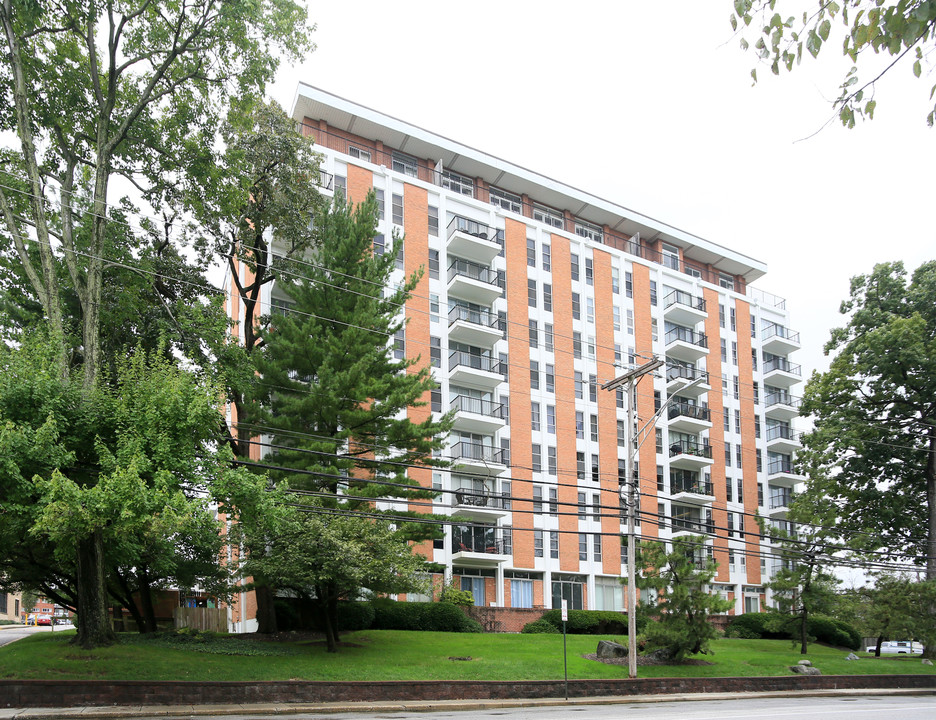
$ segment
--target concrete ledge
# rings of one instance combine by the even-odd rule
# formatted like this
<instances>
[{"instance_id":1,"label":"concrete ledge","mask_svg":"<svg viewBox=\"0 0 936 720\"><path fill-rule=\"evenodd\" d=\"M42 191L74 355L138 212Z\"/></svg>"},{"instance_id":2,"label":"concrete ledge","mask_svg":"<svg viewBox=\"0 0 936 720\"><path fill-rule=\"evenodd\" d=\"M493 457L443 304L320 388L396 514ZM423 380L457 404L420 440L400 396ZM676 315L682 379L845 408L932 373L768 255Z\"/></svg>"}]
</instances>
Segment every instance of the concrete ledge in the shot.
<instances>
[{"instance_id":1,"label":"concrete ledge","mask_svg":"<svg viewBox=\"0 0 936 720\"><path fill-rule=\"evenodd\" d=\"M529 700L565 697L565 687L562 681L485 682L469 681L320 682L316 681L252 682L99 681L88 680L0 680L0 708L68 708L112 706L181 706L280 705L377 702L381 703L426 702L471 700ZM661 678L570 680L568 686L569 698L624 697L648 695L688 695L722 693L781 693L797 691L898 689L936 691L936 675L790 676L773 677Z\"/></svg>"}]
</instances>

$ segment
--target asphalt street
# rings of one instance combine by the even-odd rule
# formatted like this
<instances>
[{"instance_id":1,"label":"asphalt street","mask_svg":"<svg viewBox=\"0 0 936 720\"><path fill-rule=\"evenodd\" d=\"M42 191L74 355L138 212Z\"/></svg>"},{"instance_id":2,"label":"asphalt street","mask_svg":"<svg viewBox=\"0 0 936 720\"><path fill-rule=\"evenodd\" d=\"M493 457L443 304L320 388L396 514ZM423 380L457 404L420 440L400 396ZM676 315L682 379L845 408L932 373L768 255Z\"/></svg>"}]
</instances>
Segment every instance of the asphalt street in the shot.
<instances>
[{"instance_id":1,"label":"asphalt street","mask_svg":"<svg viewBox=\"0 0 936 720\"><path fill-rule=\"evenodd\" d=\"M37 632L52 632L51 626L46 626L30 627L19 625L3 626L0 630L0 647L21 638L26 637Z\"/></svg>"}]
</instances>

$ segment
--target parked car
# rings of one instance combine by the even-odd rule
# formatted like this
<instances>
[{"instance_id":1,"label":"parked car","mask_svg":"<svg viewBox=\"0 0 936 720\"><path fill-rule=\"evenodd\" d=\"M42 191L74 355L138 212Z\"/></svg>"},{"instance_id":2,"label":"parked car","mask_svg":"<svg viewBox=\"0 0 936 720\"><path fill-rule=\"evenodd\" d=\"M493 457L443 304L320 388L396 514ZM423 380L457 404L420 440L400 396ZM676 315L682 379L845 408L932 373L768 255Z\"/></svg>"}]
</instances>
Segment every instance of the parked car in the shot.
<instances>
[{"instance_id":1,"label":"parked car","mask_svg":"<svg viewBox=\"0 0 936 720\"><path fill-rule=\"evenodd\" d=\"M904 641L883 641L881 645L881 654L922 654L923 650L922 644L918 642ZM876 646L872 645L866 648L866 652L873 653L876 651Z\"/></svg>"},{"instance_id":2,"label":"parked car","mask_svg":"<svg viewBox=\"0 0 936 720\"><path fill-rule=\"evenodd\" d=\"M51 616L39 613L35 613L27 616L26 624L32 626L36 626L40 625L47 626L52 626L52 620Z\"/></svg>"}]
</instances>

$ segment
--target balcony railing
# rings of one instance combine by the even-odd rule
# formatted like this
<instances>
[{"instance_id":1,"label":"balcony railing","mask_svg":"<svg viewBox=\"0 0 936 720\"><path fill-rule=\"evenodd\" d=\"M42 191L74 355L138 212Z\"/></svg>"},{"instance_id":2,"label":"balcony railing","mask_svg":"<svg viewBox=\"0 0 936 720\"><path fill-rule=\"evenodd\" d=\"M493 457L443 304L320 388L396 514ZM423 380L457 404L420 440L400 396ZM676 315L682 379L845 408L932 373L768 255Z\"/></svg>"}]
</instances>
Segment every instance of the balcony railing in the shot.
<instances>
[{"instance_id":1,"label":"balcony railing","mask_svg":"<svg viewBox=\"0 0 936 720\"><path fill-rule=\"evenodd\" d=\"M703 383L707 385L709 381L709 373L693 366L674 363L667 363L666 374L667 382L671 382L678 379L693 381L700 377L704 378Z\"/></svg>"},{"instance_id":2,"label":"balcony railing","mask_svg":"<svg viewBox=\"0 0 936 720\"><path fill-rule=\"evenodd\" d=\"M704 443L686 440L681 440L671 444L669 448L669 456L671 457L682 454L691 455L699 457L712 459L712 448L708 443Z\"/></svg>"},{"instance_id":3,"label":"balcony railing","mask_svg":"<svg viewBox=\"0 0 936 720\"><path fill-rule=\"evenodd\" d=\"M459 258L452 261L448 268L448 280L450 281L457 276L465 277L476 280L483 283L494 285L498 285L498 279L497 272L490 267Z\"/></svg>"},{"instance_id":4,"label":"balcony railing","mask_svg":"<svg viewBox=\"0 0 936 720\"><path fill-rule=\"evenodd\" d=\"M682 401L675 401L670 404L667 411L667 416L669 420L679 417L685 417L694 419L705 422L710 422L710 413L709 408Z\"/></svg>"},{"instance_id":5,"label":"balcony railing","mask_svg":"<svg viewBox=\"0 0 936 720\"><path fill-rule=\"evenodd\" d=\"M801 366L789 362L786 358L780 357L775 357L764 363L764 372L768 373L776 371L781 371L796 375L801 377Z\"/></svg>"},{"instance_id":6,"label":"balcony railing","mask_svg":"<svg viewBox=\"0 0 936 720\"><path fill-rule=\"evenodd\" d=\"M663 304L664 310L675 304L682 305L698 311L705 312L706 308L706 303L704 298L694 296L687 292L680 290L674 290L665 296Z\"/></svg>"},{"instance_id":7,"label":"balcony railing","mask_svg":"<svg viewBox=\"0 0 936 720\"><path fill-rule=\"evenodd\" d=\"M319 173L319 177L317 185L321 188L327 190L334 190L334 175L330 173L320 170Z\"/></svg>"},{"instance_id":8,"label":"balcony railing","mask_svg":"<svg viewBox=\"0 0 936 720\"><path fill-rule=\"evenodd\" d=\"M666 332L665 337L665 344L668 345L674 342L681 341L703 348L707 348L707 337L704 333L700 333L688 328L680 327L675 327Z\"/></svg>"},{"instance_id":9,"label":"balcony railing","mask_svg":"<svg viewBox=\"0 0 936 720\"><path fill-rule=\"evenodd\" d=\"M674 517L672 520L672 527L674 531L686 531L705 534L714 534L715 531L714 524L700 519L687 519Z\"/></svg>"},{"instance_id":10,"label":"balcony railing","mask_svg":"<svg viewBox=\"0 0 936 720\"><path fill-rule=\"evenodd\" d=\"M775 509L783 507L789 507L795 497L795 493L788 493L784 494L771 496L769 500L769 509Z\"/></svg>"},{"instance_id":11,"label":"balcony railing","mask_svg":"<svg viewBox=\"0 0 936 720\"><path fill-rule=\"evenodd\" d=\"M505 502L503 497L489 490L463 489L459 489L454 492L457 505L497 509L503 509Z\"/></svg>"},{"instance_id":12,"label":"balcony railing","mask_svg":"<svg viewBox=\"0 0 936 720\"><path fill-rule=\"evenodd\" d=\"M459 231L478 238L492 242L496 242L496 230L487 225L461 216L454 215L448 225L448 236L450 237L454 232Z\"/></svg>"},{"instance_id":13,"label":"balcony railing","mask_svg":"<svg viewBox=\"0 0 936 720\"><path fill-rule=\"evenodd\" d=\"M670 482L671 494L686 493L709 496L714 496L713 482L699 479L693 475L689 474L685 474L670 473Z\"/></svg>"},{"instance_id":14,"label":"balcony railing","mask_svg":"<svg viewBox=\"0 0 936 720\"><path fill-rule=\"evenodd\" d=\"M503 464L503 450L487 445L463 440L455 443L451 448L451 458L478 462Z\"/></svg>"},{"instance_id":15,"label":"balcony railing","mask_svg":"<svg viewBox=\"0 0 936 720\"><path fill-rule=\"evenodd\" d=\"M494 418L504 419L504 405L490 400L468 396L459 395L452 398L449 409L462 412L467 412Z\"/></svg>"},{"instance_id":16,"label":"balcony railing","mask_svg":"<svg viewBox=\"0 0 936 720\"><path fill-rule=\"evenodd\" d=\"M797 442L800 440L801 434L802 433L793 431L793 429L787 426L780 425L776 426L768 427L766 431L766 441L771 441L781 439Z\"/></svg>"},{"instance_id":17,"label":"balcony railing","mask_svg":"<svg viewBox=\"0 0 936 720\"><path fill-rule=\"evenodd\" d=\"M455 350L450 353L449 360L449 370L453 370L457 367L466 367L472 369L498 374L503 374L502 364L498 360L488 355L478 355L463 351Z\"/></svg>"},{"instance_id":18,"label":"balcony railing","mask_svg":"<svg viewBox=\"0 0 936 720\"><path fill-rule=\"evenodd\" d=\"M801 405L801 398L791 395L788 393L779 393L776 392L766 395L765 407L769 408L776 405L785 405L798 409Z\"/></svg>"},{"instance_id":19,"label":"balcony railing","mask_svg":"<svg viewBox=\"0 0 936 720\"><path fill-rule=\"evenodd\" d=\"M474 309L459 305L455 305L449 311L448 316L450 325L458 321L462 321L488 328L495 328L498 324L498 318L496 314L486 309Z\"/></svg>"},{"instance_id":20,"label":"balcony railing","mask_svg":"<svg viewBox=\"0 0 936 720\"><path fill-rule=\"evenodd\" d=\"M773 337L785 339L798 344L800 343L800 334L785 327L777 324L772 324L765 328L762 333L762 340L765 341Z\"/></svg>"},{"instance_id":21,"label":"balcony railing","mask_svg":"<svg viewBox=\"0 0 936 720\"><path fill-rule=\"evenodd\" d=\"M791 459L782 458L784 459L774 459L769 462L767 471L768 475L784 473L785 474L796 474L795 466Z\"/></svg>"},{"instance_id":22,"label":"balcony railing","mask_svg":"<svg viewBox=\"0 0 936 720\"><path fill-rule=\"evenodd\" d=\"M504 554L504 550L503 541L499 539L490 539L473 535L453 536L453 553L468 552L496 555L500 555Z\"/></svg>"}]
</instances>

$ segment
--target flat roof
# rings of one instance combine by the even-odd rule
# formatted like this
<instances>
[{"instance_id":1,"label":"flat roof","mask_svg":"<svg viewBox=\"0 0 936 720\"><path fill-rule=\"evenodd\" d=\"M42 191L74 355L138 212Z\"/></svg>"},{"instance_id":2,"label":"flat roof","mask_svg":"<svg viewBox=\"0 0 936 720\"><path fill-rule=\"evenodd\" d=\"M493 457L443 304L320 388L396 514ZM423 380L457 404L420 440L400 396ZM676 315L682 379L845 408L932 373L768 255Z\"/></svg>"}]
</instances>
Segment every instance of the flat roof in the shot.
<instances>
[{"instance_id":1,"label":"flat roof","mask_svg":"<svg viewBox=\"0 0 936 720\"><path fill-rule=\"evenodd\" d=\"M642 239L653 240L661 239L680 247L691 260L707 264L726 273L740 275L748 284L766 274L765 263L620 205L458 142L307 84L299 83L291 116L301 122L305 117L325 121L329 126L372 140L379 141L390 148L424 159L441 160L444 168L469 177L480 177L496 187L518 194L527 194L536 202L562 210L568 210L576 217L599 226L608 225L612 230L631 236L639 233Z\"/></svg>"}]
</instances>

